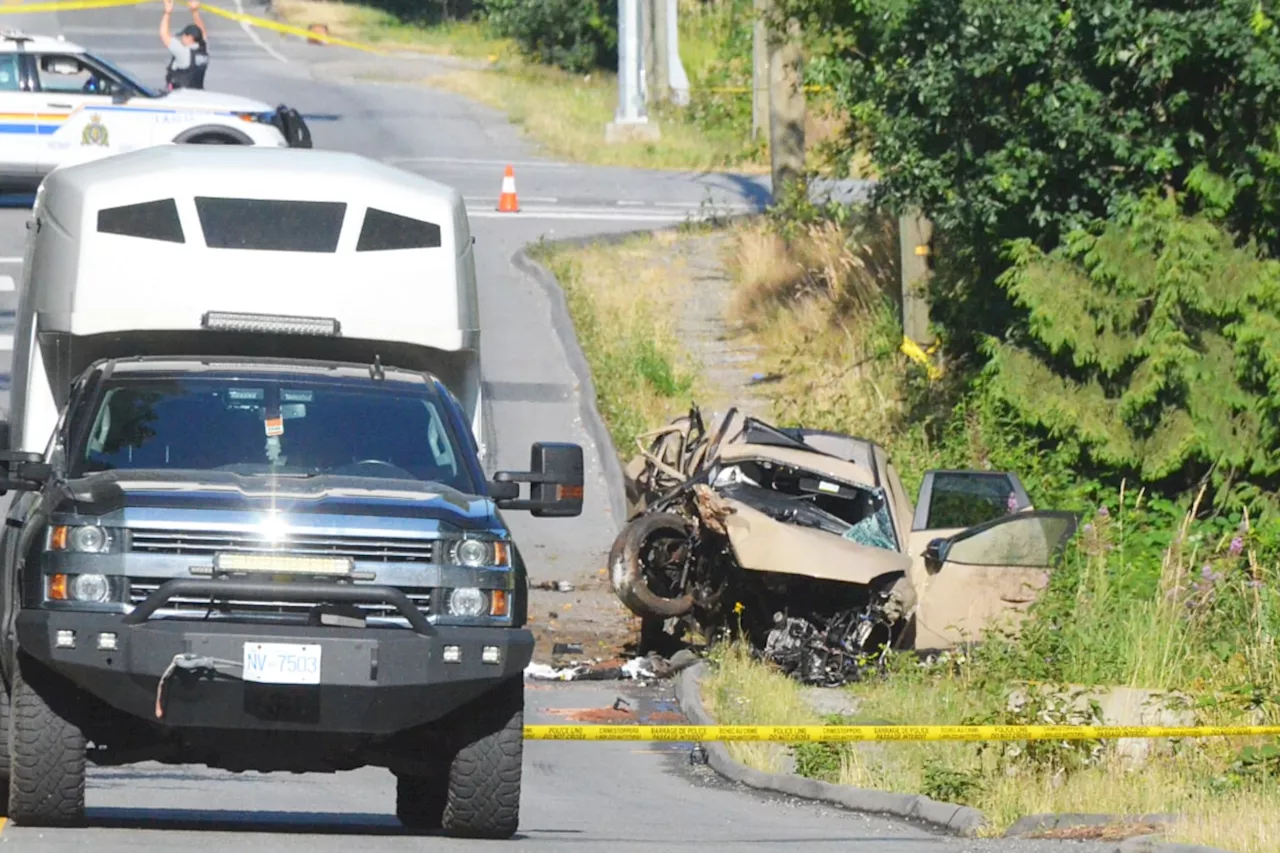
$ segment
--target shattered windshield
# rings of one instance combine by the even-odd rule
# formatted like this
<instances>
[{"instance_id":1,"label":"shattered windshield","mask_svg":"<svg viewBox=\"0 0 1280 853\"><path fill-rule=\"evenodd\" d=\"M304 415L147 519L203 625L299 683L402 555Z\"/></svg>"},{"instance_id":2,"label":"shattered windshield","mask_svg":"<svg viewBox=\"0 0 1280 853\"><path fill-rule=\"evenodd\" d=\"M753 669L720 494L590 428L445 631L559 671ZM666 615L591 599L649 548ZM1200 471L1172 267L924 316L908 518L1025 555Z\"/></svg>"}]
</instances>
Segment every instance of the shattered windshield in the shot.
<instances>
[{"instance_id":1,"label":"shattered windshield","mask_svg":"<svg viewBox=\"0 0 1280 853\"><path fill-rule=\"evenodd\" d=\"M273 374L238 376L114 377L105 381L98 394L91 428L72 456L72 477L100 471L141 469L219 471L250 475L374 477L439 483L471 494L475 487L462 460L462 447L434 390L424 386L400 386L368 380L292 378Z\"/></svg>"},{"instance_id":2,"label":"shattered windshield","mask_svg":"<svg viewBox=\"0 0 1280 853\"><path fill-rule=\"evenodd\" d=\"M896 537L889 514L887 497L882 489L871 490L878 508L873 514L868 515L850 527L842 534L843 538L862 545L891 550L898 550Z\"/></svg>"}]
</instances>

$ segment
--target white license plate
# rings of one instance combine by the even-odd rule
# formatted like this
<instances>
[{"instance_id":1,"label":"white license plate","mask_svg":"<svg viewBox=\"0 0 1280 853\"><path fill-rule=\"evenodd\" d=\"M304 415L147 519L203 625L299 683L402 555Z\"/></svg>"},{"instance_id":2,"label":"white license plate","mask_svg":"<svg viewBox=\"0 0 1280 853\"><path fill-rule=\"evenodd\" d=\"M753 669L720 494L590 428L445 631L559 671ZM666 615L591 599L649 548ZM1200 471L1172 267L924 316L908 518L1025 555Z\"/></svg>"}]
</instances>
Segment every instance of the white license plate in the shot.
<instances>
[{"instance_id":1,"label":"white license plate","mask_svg":"<svg viewBox=\"0 0 1280 853\"><path fill-rule=\"evenodd\" d=\"M245 643L243 649L243 678L247 681L277 684L319 684L321 669L321 649L320 645L267 643Z\"/></svg>"}]
</instances>

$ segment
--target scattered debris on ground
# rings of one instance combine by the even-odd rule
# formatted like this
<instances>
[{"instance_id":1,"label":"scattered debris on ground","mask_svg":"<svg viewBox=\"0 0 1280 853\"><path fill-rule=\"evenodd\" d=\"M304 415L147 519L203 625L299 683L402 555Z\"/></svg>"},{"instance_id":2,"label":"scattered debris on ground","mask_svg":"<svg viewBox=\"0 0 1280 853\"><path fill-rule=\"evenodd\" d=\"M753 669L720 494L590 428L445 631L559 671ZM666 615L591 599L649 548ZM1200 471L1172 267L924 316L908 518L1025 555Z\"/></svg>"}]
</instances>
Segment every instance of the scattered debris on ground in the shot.
<instances>
[{"instance_id":1,"label":"scattered debris on ground","mask_svg":"<svg viewBox=\"0 0 1280 853\"><path fill-rule=\"evenodd\" d=\"M597 659L556 666L535 661L524 670L525 677L536 680L587 681L629 680L638 681L649 681L666 679L702 659L690 650L682 650L669 659L656 654L624 660L620 659Z\"/></svg>"}]
</instances>

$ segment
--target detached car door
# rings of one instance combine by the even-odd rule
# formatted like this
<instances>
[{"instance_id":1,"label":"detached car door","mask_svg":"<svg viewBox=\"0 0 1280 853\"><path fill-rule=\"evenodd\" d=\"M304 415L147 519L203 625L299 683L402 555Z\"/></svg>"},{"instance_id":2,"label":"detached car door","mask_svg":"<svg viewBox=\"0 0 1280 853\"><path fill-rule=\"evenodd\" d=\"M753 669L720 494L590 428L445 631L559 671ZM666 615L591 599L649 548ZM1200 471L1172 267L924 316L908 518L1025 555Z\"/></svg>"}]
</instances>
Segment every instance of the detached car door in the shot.
<instances>
[{"instance_id":1,"label":"detached car door","mask_svg":"<svg viewBox=\"0 0 1280 853\"><path fill-rule=\"evenodd\" d=\"M1045 585L1079 519L1072 513L1036 510L1017 475L1007 472L971 471L930 471L925 474L916 507L910 540L912 585L916 593L913 646L919 650L944 650L966 642L976 642L992 630L1016 628Z\"/></svg>"}]
</instances>

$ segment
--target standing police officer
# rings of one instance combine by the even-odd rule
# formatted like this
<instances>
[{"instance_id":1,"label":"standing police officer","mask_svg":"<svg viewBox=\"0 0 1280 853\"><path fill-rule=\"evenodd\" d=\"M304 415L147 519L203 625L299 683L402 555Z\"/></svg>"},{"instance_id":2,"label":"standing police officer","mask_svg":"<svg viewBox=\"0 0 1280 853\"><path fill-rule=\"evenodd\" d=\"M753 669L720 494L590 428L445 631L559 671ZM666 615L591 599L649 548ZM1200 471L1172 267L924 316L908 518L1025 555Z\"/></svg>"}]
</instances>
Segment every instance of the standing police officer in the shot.
<instances>
[{"instance_id":1,"label":"standing police officer","mask_svg":"<svg viewBox=\"0 0 1280 853\"><path fill-rule=\"evenodd\" d=\"M191 10L194 23L185 27L176 37L171 34L170 19L173 7L173 0L164 0L165 9L160 25L160 36L171 55L166 72L166 82L170 90L177 88L203 89L209 58L207 46L207 32L199 12L200 0L190 0L188 5Z\"/></svg>"}]
</instances>

